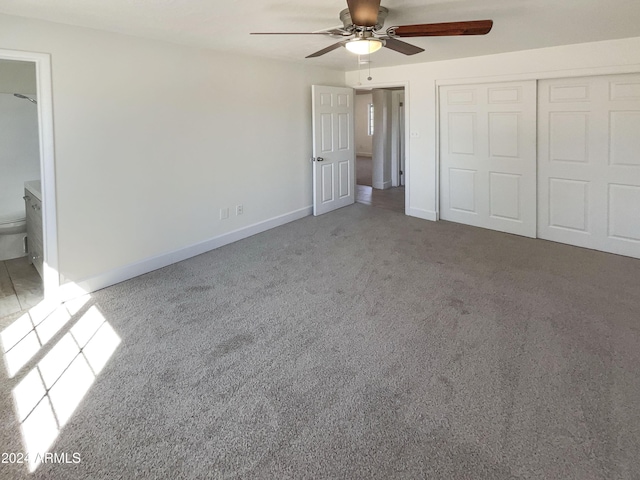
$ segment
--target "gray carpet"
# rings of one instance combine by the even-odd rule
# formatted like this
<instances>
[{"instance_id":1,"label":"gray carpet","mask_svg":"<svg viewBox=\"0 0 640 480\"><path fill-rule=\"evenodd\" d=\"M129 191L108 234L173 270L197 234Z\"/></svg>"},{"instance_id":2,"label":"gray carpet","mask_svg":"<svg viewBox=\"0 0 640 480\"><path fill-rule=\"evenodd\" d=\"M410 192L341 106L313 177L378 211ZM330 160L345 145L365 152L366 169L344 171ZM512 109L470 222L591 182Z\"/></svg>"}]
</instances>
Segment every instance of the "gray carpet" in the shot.
<instances>
[{"instance_id":1,"label":"gray carpet","mask_svg":"<svg viewBox=\"0 0 640 480\"><path fill-rule=\"evenodd\" d=\"M81 464L43 464L29 477L16 465L0 464L0 477L45 479L218 478L271 478L588 479L637 479L640 471L640 261L613 255L443 222L433 223L357 204L321 217L304 219L95 293L70 324L94 303L123 340L52 447L55 452L80 452ZM10 406L10 390L18 379L2 379L2 451L19 450L18 424Z\"/></svg>"}]
</instances>

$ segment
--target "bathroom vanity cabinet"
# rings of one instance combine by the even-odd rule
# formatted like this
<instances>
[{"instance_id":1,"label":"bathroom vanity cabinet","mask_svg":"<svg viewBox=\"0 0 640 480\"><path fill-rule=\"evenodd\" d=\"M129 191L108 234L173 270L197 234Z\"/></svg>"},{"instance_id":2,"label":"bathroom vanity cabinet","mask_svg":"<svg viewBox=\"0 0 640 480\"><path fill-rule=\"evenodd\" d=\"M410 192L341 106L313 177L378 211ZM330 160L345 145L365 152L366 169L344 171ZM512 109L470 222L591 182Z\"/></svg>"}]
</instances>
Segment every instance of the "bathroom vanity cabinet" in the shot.
<instances>
[{"instance_id":1,"label":"bathroom vanity cabinet","mask_svg":"<svg viewBox=\"0 0 640 480\"><path fill-rule=\"evenodd\" d=\"M25 194L24 198L26 206L27 247L29 260L35 267L41 277L43 277L43 233L42 210L42 199L40 185L40 181L35 182L25 182Z\"/></svg>"}]
</instances>

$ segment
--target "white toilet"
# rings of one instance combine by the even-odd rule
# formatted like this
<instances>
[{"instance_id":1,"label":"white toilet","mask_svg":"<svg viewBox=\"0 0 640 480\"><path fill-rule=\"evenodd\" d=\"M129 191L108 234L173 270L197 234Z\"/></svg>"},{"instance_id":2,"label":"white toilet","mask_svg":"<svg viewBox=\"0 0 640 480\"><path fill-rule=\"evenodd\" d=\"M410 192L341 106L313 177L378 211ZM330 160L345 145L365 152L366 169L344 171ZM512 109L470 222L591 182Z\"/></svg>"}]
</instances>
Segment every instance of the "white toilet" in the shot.
<instances>
[{"instance_id":1,"label":"white toilet","mask_svg":"<svg viewBox=\"0 0 640 480\"><path fill-rule=\"evenodd\" d=\"M26 256L26 220L24 211L20 211L9 214L0 214L0 261L8 260Z\"/></svg>"}]
</instances>

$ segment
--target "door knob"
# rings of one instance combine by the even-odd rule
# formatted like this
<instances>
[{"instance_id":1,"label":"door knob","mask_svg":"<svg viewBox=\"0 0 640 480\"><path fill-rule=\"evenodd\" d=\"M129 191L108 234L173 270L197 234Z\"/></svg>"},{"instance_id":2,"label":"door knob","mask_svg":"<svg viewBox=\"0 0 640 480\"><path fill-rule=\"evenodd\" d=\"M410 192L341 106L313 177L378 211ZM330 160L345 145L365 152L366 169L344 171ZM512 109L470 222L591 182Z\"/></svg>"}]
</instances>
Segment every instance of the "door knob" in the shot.
<instances>
[{"instance_id":1,"label":"door knob","mask_svg":"<svg viewBox=\"0 0 640 480\"><path fill-rule=\"evenodd\" d=\"M323 157L317 157L316 160L317 162L321 162L325 160L324 159Z\"/></svg>"}]
</instances>

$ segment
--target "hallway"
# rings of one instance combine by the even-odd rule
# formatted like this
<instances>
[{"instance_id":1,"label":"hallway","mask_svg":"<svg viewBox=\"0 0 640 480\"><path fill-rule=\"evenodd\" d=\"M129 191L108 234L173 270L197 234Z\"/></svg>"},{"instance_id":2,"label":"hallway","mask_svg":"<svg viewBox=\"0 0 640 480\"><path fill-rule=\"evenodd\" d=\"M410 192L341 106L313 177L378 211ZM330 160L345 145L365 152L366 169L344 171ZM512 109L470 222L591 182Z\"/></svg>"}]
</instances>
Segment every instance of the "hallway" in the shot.
<instances>
[{"instance_id":1,"label":"hallway","mask_svg":"<svg viewBox=\"0 0 640 480\"><path fill-rule=\"evenodd\" d=\"M403 214L405 213L405 187L397 187L383 190L379 189L374 189L370 186L357 184L356 187L356 202L375 207L393 211Z\"/></svg>"},{"instance_id":2,"label":"hallway","mask_svg":"<svg viewBox=\"0 0 640 480\"><path fill-rule=\"evenodd\" d=\"M356 202L405 214L405 186L391 188L386 190L372 188L372 157L368 156L356 156Z\"/></svg>"}]
</instances>

